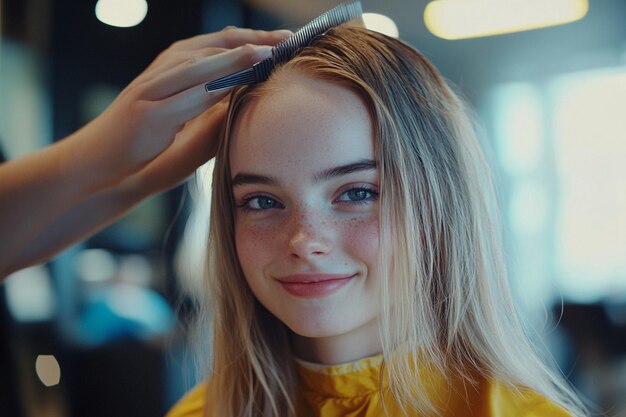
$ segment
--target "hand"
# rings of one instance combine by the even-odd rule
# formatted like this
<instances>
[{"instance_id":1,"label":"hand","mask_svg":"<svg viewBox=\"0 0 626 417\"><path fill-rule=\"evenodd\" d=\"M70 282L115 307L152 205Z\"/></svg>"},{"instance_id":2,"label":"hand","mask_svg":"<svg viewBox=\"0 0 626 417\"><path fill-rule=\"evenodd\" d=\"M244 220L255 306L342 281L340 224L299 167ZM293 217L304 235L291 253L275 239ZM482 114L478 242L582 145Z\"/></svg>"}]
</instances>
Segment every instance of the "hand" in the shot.
<instances>
[{"instance_id":1,"label":"hand","mask_svg":"<svg viewBox=\"0 0 626 417\"><path fill-rule=\"evenodd\" d=\"M203 89L205 83L248 67L270 55L271 47L290 35L289 31L266 32L231 27L221 31L177 42L157 57L154 62L127 87L103 114L86 128L99 133L90 135L101 139L95 146L101 149L101 155L109 155L117 173L127 175L136 171L145 164L171 147L176 136L187 122L199 116L208 121L211 128L219 126L225 109L220 106L212 107L226 96L229 90L207 92ZM215 134L219 129L195 129L198 134L185 137L186 149L176 149L179 159L181 152L189 151L188 156L196 156L195 151L210 152L201 160L180 161L189 167L188 174L199 165L214 156L217 138ZM203 145L197 141L207 141ZM198 137L201 132L205 137Z\"/></svg>"},{"instance_id":2,"label":"hand","mask_svg":"<svg viewBox=\"0 0 626 417\"><path fill-rule=\"evenodd\" d=\"M158 56L148 68L128 85L103 114L69 137L30 155L0 165L0 274L0 280L10 272L48 259L63 249L96 232L120 217L147 196L175 186L215 154L227 105L226 90L206 93L204 83L245 68L267 57L272 46L289 36L289 31L267 32L247 29L227 28L217 33L208 34L177 42Z\"/></svg>"},{"instance_id":3,"label":"hand","mask_svg":"<svg viewBox=\"0 0 626 417\"><path fill-rule=\"evenodd\" d=\"M169 189L177 185L192 175L196 168L215 156L229 103L229 95L201 114L185 124L182 130L177 134L173 143L168 148L135 174L128 178L126 188L132 187L141 195L146 197L152 194Z\"/></svg>"}]
</instances>

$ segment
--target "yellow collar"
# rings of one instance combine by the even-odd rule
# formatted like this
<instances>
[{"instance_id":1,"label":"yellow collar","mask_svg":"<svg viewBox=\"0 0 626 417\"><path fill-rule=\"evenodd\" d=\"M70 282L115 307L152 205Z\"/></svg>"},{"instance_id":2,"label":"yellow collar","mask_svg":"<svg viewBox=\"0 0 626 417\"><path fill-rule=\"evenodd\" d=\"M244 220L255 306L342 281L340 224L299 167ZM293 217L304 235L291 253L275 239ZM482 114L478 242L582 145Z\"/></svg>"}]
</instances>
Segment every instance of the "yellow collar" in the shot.
<instances>
[{"instance_id":1,"label":"yellow collar","mask_svg":"<svg viewBox=\"0 0 626 417\"><path fill-rule=\"evenodd\" d=\"M379 383L381 376L381 368L383 361L383 355L358 360L354 362L336 365L323 365L307 362L300 359L295 359L300 376L303 390L313 392L325 397L338 398L353 398L378 392L380 388Z\"/></svg>"}]
</instances>

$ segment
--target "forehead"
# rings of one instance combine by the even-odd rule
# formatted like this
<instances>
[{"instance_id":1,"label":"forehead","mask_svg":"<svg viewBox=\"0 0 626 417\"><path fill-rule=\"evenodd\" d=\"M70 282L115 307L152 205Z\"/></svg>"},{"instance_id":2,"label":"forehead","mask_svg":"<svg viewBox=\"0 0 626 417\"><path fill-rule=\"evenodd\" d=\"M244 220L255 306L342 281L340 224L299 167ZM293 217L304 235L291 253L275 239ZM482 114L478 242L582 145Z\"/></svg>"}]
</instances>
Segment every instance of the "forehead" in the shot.
<instances>
[{"instance_id":1,"label":"forehead","mask_svg":"<svg viewBox=\"0 0 626 417\"><path fill-rule=\"evenodd\" d=\"M231 176L242 171L254 173L279 173L284 170L287 176L294 170L305 171L309 169L317 170L354 162L360 159L374 159L373 142L373 125L366 105L359 95L342 85L298 74L278 79L285 85L278 85L269 92L246 103L239 113L232 131L230 154Z\"/></svg>"}]
</instances>

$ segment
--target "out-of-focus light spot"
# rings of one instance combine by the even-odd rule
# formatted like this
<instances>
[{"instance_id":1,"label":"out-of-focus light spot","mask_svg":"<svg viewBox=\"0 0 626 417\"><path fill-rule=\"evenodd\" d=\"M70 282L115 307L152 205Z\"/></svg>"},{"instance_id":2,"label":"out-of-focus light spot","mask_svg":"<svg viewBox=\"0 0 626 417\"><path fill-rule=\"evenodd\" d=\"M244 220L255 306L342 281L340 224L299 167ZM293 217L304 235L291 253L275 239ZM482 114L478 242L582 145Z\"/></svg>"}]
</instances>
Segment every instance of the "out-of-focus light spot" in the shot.
<instances>
[{"instance_id":1,"label":"out-of-focus light spot","mask_svg":"<svg viewBox=\"0 0 626 417\"><path fill-rule=\"evenodd\" d=\"M121 282L132 284L143 287L148 287L151 285L152 277L152 266L146 257L142 255L126 255L121 258L120 262L118 275Z\"/></svg>"},{"instance_id":2,"label":"out-of-focus light spot","mask_svg":"<svg viewBox=\"0 0 626 417\"><path fill-rule=\"evenodd\" d=\"M540 95L536 88L528 84L516 83L502 86L496 90L494 99L495 127L497 141L496 145L501 166L504 170L513 175L526 175L532 173L539 165L544 152L544 119L542 114L541 99Z\"/></svg>"},{"instance_id":3,"label":"out-of-focus light spot","mask_svg":"<svg viewBox=\"0 0 626 417\"><path fill-rule=\"evenodd\" d=\"M58 385L60 381L61 375L61 370L58 362L53 355L38 355L36 360L35 367L37 375L42 383L47 387Z\"/></svg>"},{"instance_id":4,"label":"out-of-focus light spot","mask_svg":"<svg viewBox=\"0 0 626 417\"><path fill-rule=\"evenodd\" d=\"M559 188L559 210L556 215L556 239L560 284L563 294L587 303L609 295L626 297L626 223L624 214L626 210L626 165L626 119L623 114L626 107L626 72L622 67L618 69L585 73L562 77L554 86L555 159L557 167Z\"/></svg>"},{"instance_id":5,"label":"out-of-focus light spot","mask_svg":"<svg viewBox=\"0 0 626 417\"><path fill-rule=\"evenodd\" d=\"M146 0L98 0L95 9L95 13L98 19L102 22L109 25L119 27L130 27L135 26L142 22L146 15L148 10L148 6Z\"/></svg>"},{"instance_id":6,"label":"out-of-focus light spot","mask_svg":"<svg viewBox=\"0 0 626 417\"><path fill-rule=\"evenodd\" d=\"M154 291L132 285L120 284L110 289L107 296L107 299L110 310L119 317L136 322L152 334L156 334L165 333L171 329L174 319L171 309L163 297Z\"/></svg>"},{"instance_id":7,"label":"out-of-focus light spot","mask_svg":"<svg viewBox=\"0 0 626 417\"><path fill-rule=\"evenodd\" d=\"M116 275L118 269L116 261L112 254L105 250L101 249L87 249L80 252L76 258L76 272L80 279L89 282L95 282L106 281L112 278Z\"/></svg>"},{"instance_id":8,"label":"out-of-focus light spot","mask_svg":"<svg viewBox=\"0 0 626 417\"><path fill-rule=\"evenodd\" d=\"M394 21L390 18L384 15L373 13L364 13L362 17L365 25L368 29L384 34L391 37L398 38L399 34L398 28Z\"/></svg>"},{"instance_id":9,"label":"out-of-focus light spot","mask_svg":"<svg viewBox=\"0 0 626 417\"><path fill-rule=\"evenodd\" d=\"M195 195L194 198L199 199L203 199L208 204L210 204L211 191L212 187L212 180L215 163L215 159L211 159L206 163L199 167L196 172L196 181L197 187L195 190L202 194L198 195Z\"/></svg>"},{"instance_id":10,"label":"out-of-focus light spot","mask_svg":"<svg viewBox=\"0 0 626 417\"><path fill-rule=\"evenodd\" d=\"M424 21L430 32L441 38L451 40L495 35L535 29L569 23L583 18L589 9L588 0L450 0L434 0L427 5L424 11Z\"/></svg>"},{"instance_id":11,"label":"out-of-focus light spot","mask_svg":"<svg viewBox=\"0 0 626 417\"><path fill-rule=\"evenodd\" d=\"M207 242L209 227L211 193L212 177L215 159L211 159L196 171L195 181L189 188L194 203L192 211L187 221L183 237L177 251L175 259L175 266L182 292L188 296L195 299L203 292L201 277L206 276L204 272Z\"/></svg>"},{"instance_id":12,"label":"out-of-focus light spot","mask_svg":"<svg viewBox=\"0 0 626 417\"><path fill-rule=\"evenodd\" d=\"M117 88L109 85L101 84L94 84L89 87L85 88L81 98L80 108L82 113L80 114L82 123L86 124L93 119L100 115L115 99L121 91Z\"/></svg>"},{"instance_id":13,"label":"out-of-focus light spot","mask_svg":"<svg viewBox=\"0 0 626 417\"><path fill-rule=\"evenodd\" d=\"M548 210L548 197L545 188L540 184L533 182L525 182L520 185L515 187L511 196L510 215L510 223L514 233L518 236L536 236L542 232L547 222Z\"/></svg>"},{"instance_id":14,"label":"out-of-focus light spot","mask_svg":"<svg viewBox=\"0 0 626 417\"><path fill-rule=\"evenodd\" d=\"M6 280L5 285L8 309L11 314L17 321L24 322L40 321L51 320L55 314L56 308L55 298L51 284L49 275L45 267L41 266L36 266L21 270L10 275Z\"/></svg>"}]
</instances>

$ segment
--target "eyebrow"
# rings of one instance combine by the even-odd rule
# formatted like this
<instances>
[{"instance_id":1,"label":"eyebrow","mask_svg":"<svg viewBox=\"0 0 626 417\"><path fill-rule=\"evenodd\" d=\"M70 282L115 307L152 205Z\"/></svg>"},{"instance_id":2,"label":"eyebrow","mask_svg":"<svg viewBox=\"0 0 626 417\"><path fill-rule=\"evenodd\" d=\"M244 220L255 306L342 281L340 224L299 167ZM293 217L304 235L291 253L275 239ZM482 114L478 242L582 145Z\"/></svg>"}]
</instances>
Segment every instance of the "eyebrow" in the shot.
<instances>
[{"instance_id":1,"label":"eyebrow","mask_svg":"<svg viewBox=\"0 0 626 417\"><path fill-rule=\"evenodd\" d=\"M352 163L330 168L320 172L314 175L314 182L326 181L336 177L350 174L355 172L376 170L377 166L376 161L368 159L363 159ZM234 188L241 185L252 184L279 185L279 181L275 177L248 173L239 173L232 178L232 187Z\"/></svg>"}]
</instances>

